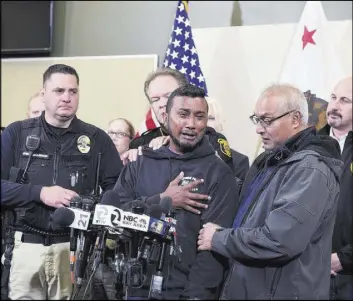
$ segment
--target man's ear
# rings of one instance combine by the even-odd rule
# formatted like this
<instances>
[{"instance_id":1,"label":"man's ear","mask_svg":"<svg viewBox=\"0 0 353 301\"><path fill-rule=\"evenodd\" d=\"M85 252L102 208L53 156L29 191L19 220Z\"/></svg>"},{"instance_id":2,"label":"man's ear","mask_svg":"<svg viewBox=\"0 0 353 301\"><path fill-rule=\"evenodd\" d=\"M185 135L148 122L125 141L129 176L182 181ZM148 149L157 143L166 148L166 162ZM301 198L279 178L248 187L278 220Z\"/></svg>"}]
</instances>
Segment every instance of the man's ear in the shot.
<instances>
[{"instance_id":1,"label":"man's ear","mask_svg":"<svg viewBox=\"0 0 353 301\"><path fill-rule=\"evenodd\" d=\"M167 125L168 119L168 114L165 112L161 114L162 121L165 126Z\"/></svg>"},{"instance_id":2,"label":"man's ear","mask_svg":"<svg viewBox=\"0 0 353 301\"><path fill-rule=\"evenodd\" d=\"M39 91L40 96L44 102L44 95L45 89L43 88L45 87L41 88L40 93Z\"/></svg>"},{"instance_id":3,"label":"man's ear","mask_svg":"<svg viewBox=\"0 0 353 301\"><path fill-rule=\"evenodd\" d=\"M296 129L297 128L300 126L301 119L302 117L300 113L300 112L296 111L298 112L294 112L292 116L292 122Z\"/></svg>"}]
</instances>

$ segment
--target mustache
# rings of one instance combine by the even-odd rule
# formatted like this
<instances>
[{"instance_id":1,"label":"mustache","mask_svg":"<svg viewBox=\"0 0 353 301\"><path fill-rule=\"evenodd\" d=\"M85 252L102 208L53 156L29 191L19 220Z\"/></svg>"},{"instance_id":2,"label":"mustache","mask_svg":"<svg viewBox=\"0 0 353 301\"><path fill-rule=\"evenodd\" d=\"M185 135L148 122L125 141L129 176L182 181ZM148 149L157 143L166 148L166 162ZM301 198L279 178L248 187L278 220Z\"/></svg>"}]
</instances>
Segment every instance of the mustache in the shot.
<instances>
[{"instance_id":1,"label":"mustache","mask_svg":"<svg viewBox=\"0 0 353 301\"><path fill-rule=\"evenodd\" d=\"M340 117L341 119L342 115L335 111L329 111L328 114L328 116L332 115L335 116Z\"/></svg>"},{"instance_id":2,"label":"mustache","mask_svg":"<svg viewBox=\"0 0 353 301\"><path fill-rule=\"evenodd\" d=\"M193 131L182 131L181 134L192 135L197 135L197 133Z\"/></svg>"}]
</instances>

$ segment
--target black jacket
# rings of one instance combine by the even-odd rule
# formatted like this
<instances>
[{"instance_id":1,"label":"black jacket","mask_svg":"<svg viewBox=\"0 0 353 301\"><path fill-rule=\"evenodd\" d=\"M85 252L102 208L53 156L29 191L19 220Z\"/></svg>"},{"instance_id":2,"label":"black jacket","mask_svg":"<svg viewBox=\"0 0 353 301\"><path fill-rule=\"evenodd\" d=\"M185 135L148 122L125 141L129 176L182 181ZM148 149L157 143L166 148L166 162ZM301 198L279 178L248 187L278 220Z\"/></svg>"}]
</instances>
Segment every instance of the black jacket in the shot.
<instances>
[{"instance_id":1,"label":"black jacket","mask_svg":"<svg viewBox=\"0 0 353 301\"><path fill-rule=\"evenodd\" d=\"M237 178L239 178L242 182L244 181L250 166L249 165L249 159L247 156L240 153L232 149L231 150L232 154L232 158L234 169L234 173Z\"/></svg>"},{"instance_id":2,"label":"black jacket","mask_svg":"<svg viewBox=\"0 0 353 301\"><path fill-rule=\"evenodd\" d=\"M227 265L222 257L208 251L197 252L197 240L199 231L203 224L210 222L218 224L224 227L231 227L234 218L239 193L235 177L229 168L216 156L212 147L206 135L201 143L193 152L182 155L178 155L170 151L168 147L164 146L155 151L144 146L143 155L138 157L137 161L128 164L124 168L114 189L119 193L122 204L137 199L145 200L146 204L160 203L160 194L166 190L170 182L174 179L183 171L185 180L204 179L204 183L198 187L198 193L210 194L211 198L208 204L208 209L201 210L201 216L182 210L177 210L177 227L176 227L178 242L182 249L182 259L180 263L175 262L175 267L171 270L169 279L164 281L165 286L168 290L167 299L177 298L181 295L188 297L204 299L213 299L217 298L219 288ZM146 290L150 282L147 280Z\"/></svg>"},{"instance_id":3,"label":"black jacket","mask_svg":"<svg viewBox=\"0 0 353 301\"><path fill-rule=\"evenodd\" d=\"M37 229L52 230L51 215L55 208L48 207L40 201L40 192L42 187L56 185L87 195L93 192L96 176L98 152L102 154L99 176L99 184L104 191L113 188L117 180L122 167L122 163L110 138L103 130L79 120L75 116L68 129L56 129L45 122L44 111L40 117L14 122L7 127L1 135L1 172L2 184L1 206L17 210L25 210L24 223ZM14 168L24 169L28 160L28 152L26 148L26 140L28 136L34 134L41 138L39 147L34 153L29 165L27 176L27 184L12 183L11 174Z\"/></svg>"},{"instance_id":4,"label":"black jacket","mask_svg":"<svg viewBox=\"0 0 353 301\"><path fill-rule=\"evenodd\" d=\"M341 157L344 164L342 175L340 181L340 196L338 204L336 221L333 234L332 247L332 253L336 253L341 263L343 269L339 274L353 274L353 234L352 230L353 224L353 190L352 175L353 171L352 154L353 150L352 143L352 131L350 131L347 136ZM317 132L322 135L330 135L330 126L327 125Z\"/></svg>"},{"instance_id":5,"label":"black jacket","mask_svg":"<svg viewBox=\"0 0 353 301\"><path fill-rule=\"evenodd\" d=\"M232 156L232 152L229 146L229 144L225 136L220 133L216 132L212 127L207 127L205 134L209 137L209 141L213 148L224 162L230 167L234 173L234 169ZM141 136L136 138L130 142L129 149L135 149L141 146L148 145L153 139L161 136L165 136L170 135L160 127L153 129L147 131L141 134Z\"/></svg>"},{"instance_id":6,"label":"black jacket","mask_svg":"<svg viewBox=\"0 0 353 301\"><path fill-rule=\"evenodd\" d=\"M302 131L288 140L282 147L262 153L253 163L244 182L240 198L241 205L238 210L237 221L243 221L232 228L216 232L212 240L212 250L234 260L229 275L224 285L221 299L232 300L252 300L325 299L329 298L331 246L333 228L339 193L339 179L343 165L340 159L339 145L333 138L316 136L316 131L313 127Z\"/></svg>"}]
</instances>

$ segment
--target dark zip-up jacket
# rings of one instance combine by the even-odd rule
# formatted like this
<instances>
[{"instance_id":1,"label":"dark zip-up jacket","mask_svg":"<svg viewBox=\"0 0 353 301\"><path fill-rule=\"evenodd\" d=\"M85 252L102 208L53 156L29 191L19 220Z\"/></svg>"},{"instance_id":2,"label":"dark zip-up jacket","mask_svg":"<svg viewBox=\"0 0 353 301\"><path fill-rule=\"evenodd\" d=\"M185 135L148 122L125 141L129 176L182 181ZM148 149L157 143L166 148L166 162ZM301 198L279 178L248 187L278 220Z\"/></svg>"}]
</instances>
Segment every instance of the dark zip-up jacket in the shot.
<instances>
[{"instance_id":1,"label":"dark zip-up jacket","mask_svg":"<svg viewBox=\"0 0 353 301\"><path fill-rule=\"evenodd\" d=\"M228 229L215 233L212 242L212 250L232 260L233 264L221 295L221 299L283 299L329 299L332 234L339 194L339 179L342 169L342 164L338 142L329 137L316 135L316 129L312 127L302 131L288 140L281 148L265 152L258 157L250 169L242 190L241 197L242 203L253 180L259 172L271 170L265 181L259 186L243 219L240 227Z\"/></svg>"},{"instance_id":2,"label":"dark zip-up jacket","mask_svg":"<svg viewBox=\"0 0 353 301\"><path fill-rule=\"evenodd\" d=\"M136 162L132 162L125 166L114 189L119 193L122 204L138 199L143 199L147 204L158 204L160 200L160 194L166 190L169 184L173 180L183 171L185 183L194 179L204 179L204 183L198 187L197 192L210 195L211 199L208 203L208 209L201 209L201 216L184 210L177 210L176 216L177 222L176 230L178 243L182 250L181 262L176 261L170 273L169 279L164 281L164 287L167 291L166 299L175 299L181 295L188 298L214 299L218 297L219 290L227 265L227 261L217 254L209 251L197 252L197 237L202 225L208 222L219 224L224 227L230 227L233 221L238 200L238 189L236 179L230 169L215 154L206 135L199 146L192 152L181 155L172 153L166 145L154 151L147 147L143 148L143 155L139 156ZM145 297L148 292L149 280L145 280L145 292L141 292ZM168 268L166 264L165 271L166 276Z\"/></svg>"}]
</instances>

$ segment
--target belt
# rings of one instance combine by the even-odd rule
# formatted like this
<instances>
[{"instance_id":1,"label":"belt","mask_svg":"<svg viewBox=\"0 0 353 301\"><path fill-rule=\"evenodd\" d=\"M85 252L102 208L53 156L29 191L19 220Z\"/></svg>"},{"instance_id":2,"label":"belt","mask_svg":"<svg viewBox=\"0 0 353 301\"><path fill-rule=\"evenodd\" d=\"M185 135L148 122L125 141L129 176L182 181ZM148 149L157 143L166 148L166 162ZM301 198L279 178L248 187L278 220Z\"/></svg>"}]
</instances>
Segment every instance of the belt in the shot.
<instances>
[{"instance_id":1,"label":"belt","mask_svg":"<svg viewBox=\"0 0 353 301\"><path fill-rule=\"evenodd\" d=\"M49 246L53 244L69 242L70 240L70 236L60 236L40 235L36 235L25 233L23 233L22 236L21 241L25 243L39 244L43 244L45 246Z\"/></svg>"}]
</instances>

